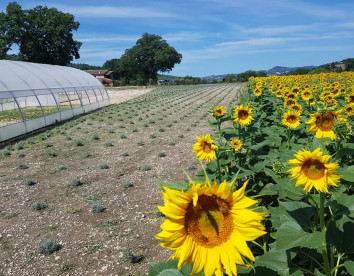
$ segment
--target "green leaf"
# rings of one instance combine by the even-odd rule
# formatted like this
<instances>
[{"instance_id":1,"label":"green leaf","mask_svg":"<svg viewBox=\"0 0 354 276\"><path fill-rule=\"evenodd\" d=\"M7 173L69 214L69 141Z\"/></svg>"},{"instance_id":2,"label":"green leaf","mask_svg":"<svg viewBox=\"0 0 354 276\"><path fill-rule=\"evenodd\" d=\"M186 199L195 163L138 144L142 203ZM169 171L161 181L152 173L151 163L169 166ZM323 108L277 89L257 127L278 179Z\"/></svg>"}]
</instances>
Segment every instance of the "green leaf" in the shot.
<instances>
[{"instance_id":1,"label":"green leaf","mask_svg":"<svg viewBox=\"0 0 354 276\"><path fill-rule=\"evenodd\" d=\"M334 209L333 210L336 216L340 216L344 214L347 215L352 215L354 211L354 204L353 197L343 193L339 197L334 200L331 200L327 205Z\"/></svg>"},{"instance_id":2,"label":"green leaf","mask_svg":"<svg viewBox=\"0 0 354 276\"><path fill-rule=\"evenodd\" d=\"M354 275L354 261L348 261L344 262L344 265L347 270L348 271L350 275Z\"/></svg>"},{"instance_id":3,"label":"green leaf","mask_svg":"<svg viewBox=\"0 0 354 276\"><path fill-rule=\"evenodd\" d=\"M316 269L315 270L314 275L317 276L325 276L325 274L323 274Z\"/></svg>"},{"instance_id":4,"label":"green leaf","mask_svg":"<svg viewBox=\"0 0 354 276\"><path fill-rule=\"evenodd\" d=\"M274 248L267 252L263 255L256 259L254 266L257 271L257 267L265 267L271 270L279 272L281 271L285 272L289 270L288 269L287 255L285 250L279 250Z\"/></svg>"},{"instance_id":5,"label":"green leaf","mask_svg":"<svg viewBox=\"0 0 354 276\"><path fill-rule=\"evenodd\" d=\"M273 183L269 183L267 184L266 184L264 188L260 191L260 194L265 195L274 195L278 194L278 185L272 184Z\"/></svg>"},{"instance_id":6,"label":"green leaf","mask_svg":"<svg viewBox=\"0 0 354 276\"><path fill-rule=\"evenodd\" d=\"M285 208L287 212L299 225L305 229L311 229L311 224L313 215L317 213L317 210L310 205L303 202L293 201L295 202L279 202L279 205Z\"/></svg>"},{"instance_id":7,"label":"green leaf","mask_svg":"<svg viewBox=\"0 0 354 276\"><path fill-rule=\"evenodd\" d=\"M177 270L178 260L168 260L170 261L159 263L150 263L149 266L149 272L148 276L188 276L191 274L193 266L190 264L186 265L179 270L180 271ZM204 272L200 272L194 275L195 276L204 276ZM171 272L170 274L166 274L167 272Z\"/></svg>"},{"instance_id":8,"label":"green leaf","mask_svg":"<svg viewBox=\"0 0 354 276\"><path fill-rule=\"evenodd\" d=\"M193 265L191 264L187 264L189 265L186 265L180 269L180 272L184 273L182 274L186 276L192 275L191 274L193 268ZM193 275L195 276L204 276L204 274L202 270L201 272L200 272L196 274Z\"/></svg>"},{"instance_id":9,"label":"green leaf","mask_svg":"<svg viewBox=\"0 0 354 276\"><path fill-rule=\"evenodd\" d=\"M352 143L345 143L347 144L343 144L343 146L339 151L338 153L340 157L348 155L354 155L354 144Z\"/></svg>"},{"instance_id":10,"label":"green leaf","mask_svg":"<svg viewBox=\"0 0 354 276\"><path fill-rule=\"evenodd\" d=\"M325 239L324 233L316 231L317 232L310 233L303 231L300 225L293 221L289 221L280 226L281 227L277 230L276 239L276 248L280 250L288 249L296 247L301 247L313 249L317 249L321 248L323 243L324 243Z\"/></svg>"},{"instance_id":11,"label":"green leaf","mask_svg":"<svg viewBox=\"0 0 354 276\"><path fill-rule=\"evenodd\" d=\"M188 184L186 183L168 182L163 181L159 180L156 180L160 188L164 191L165 191L164 188L165 187L176 190L181 190L179 191L187 190L188 188Z\"/></svg>"},{"instance_id":12,"label":"green leaf","mask_svg":"<svg viewBox=\"0 0 354 276\"><path fill-rule=\"evenodd\" d=\"M318 148L321 148L321 151L325 154L327 154L327 150L325 145L324 142L325 142L324 139L319 139L314 137L311 146L310 144L311 150L312 151L313 151Z\"/></svg>"},{"instance_id":13,"label":"green leaf","mask_svg":"<svg viewBox=\"0 0 354 276\"><path fill-rule=\"evenodd\" d=\"M326 233L326 237L327 243L334 245L339 252L344 253L354 253L354 241L353 237L354 229L354 223L352 218L346 216L342 216L341 218L331 222L328 227Z\"/></svg>"},{"instance_id":14,"label":"green leaf","mask_svg":"<svg viewBox=\"0 0 354 276\"><path fill-rule=\"evenodd\" d=\"M347 181L352 182L354 183L354 165L350 166L348 166L344 168L339 168L336 172L336 174L341 175L343 179Z\"/></svg>"},{"instance_id":15,"label":"green leaf","mask_svg":"<svg viewBox=\"0 0 354 276\"><path fill-rule=\"evenodd\" d=\"M185 275L178 271L179 270L173 269L167 269L162 271L156 276L185 276Z\"/></svg>"},{"instance_id":16,"label":"green leaf","mask_svg":"<svg viewBox=\"0 0 354 276\"><path fill-rule=\"evenodd\" d=\"M158 274L164 270L172 268L176 269L177 267L178 261L176 260L168 260L170 261L159 263L149 263L149 272L148 276L155 276L160 275Z\"/></svg>"},{"instance_id":17,"label":"green leaf","mask_svg":"<svg viewBox=\"0 0 354 276\"><path fill-rule=\"evenodd\" d=\"M271 169L265 168L264 171L267 175L272 177L274 181L278 184L279 188L279 197L280 199L287 198L294 200L299 200L303 198L304 196L304 192L300 188L296 187L289 177L283 178L281 178L275 174Z\"/></svg>"}]
</instances>

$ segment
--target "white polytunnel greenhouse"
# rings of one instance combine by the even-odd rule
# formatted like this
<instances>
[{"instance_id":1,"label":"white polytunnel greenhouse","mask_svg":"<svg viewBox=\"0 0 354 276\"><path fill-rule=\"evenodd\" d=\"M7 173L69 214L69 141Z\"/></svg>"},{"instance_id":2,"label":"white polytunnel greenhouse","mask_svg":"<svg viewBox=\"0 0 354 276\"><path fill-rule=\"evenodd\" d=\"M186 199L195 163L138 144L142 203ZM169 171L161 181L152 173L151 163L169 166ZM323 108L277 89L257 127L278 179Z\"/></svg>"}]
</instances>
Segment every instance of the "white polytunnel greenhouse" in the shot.
<instances>
[{"instance_id":1,"label":"white polytunnel greenhouse","mask_svg":"<svg viewBox=\"0 0 354 276\"><path fill-rule=\"evenodd\" d=\"M90 111L109 105L110 101L106 90L99 80L87 73L83 71L69 67L7 60L0 60L0 142L10 139L59 122Z\"/></svg>"}]
</instances>

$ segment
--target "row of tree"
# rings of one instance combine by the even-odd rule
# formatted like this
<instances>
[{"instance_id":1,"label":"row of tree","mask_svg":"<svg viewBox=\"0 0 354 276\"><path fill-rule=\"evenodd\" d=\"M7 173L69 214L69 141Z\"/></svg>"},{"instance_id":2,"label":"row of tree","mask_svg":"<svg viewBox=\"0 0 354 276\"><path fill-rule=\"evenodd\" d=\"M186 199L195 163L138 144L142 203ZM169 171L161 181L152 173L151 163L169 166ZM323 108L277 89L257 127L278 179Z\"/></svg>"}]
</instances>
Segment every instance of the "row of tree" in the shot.
<instances>
[{"instance_id":1,"label":"row of tree","mask_svg":"<svg viewBox=\"0 0 354 276\"><path fill-rule=\"evenodd\" d=\"M223 78L223 82L227 83L244 82L248 81L248 80L251 76L256 77L263 77L267 76L267 73L264 71L255 71L250 70L237 74L231 74L227 75Z\"/></svg>"}]
</instances>

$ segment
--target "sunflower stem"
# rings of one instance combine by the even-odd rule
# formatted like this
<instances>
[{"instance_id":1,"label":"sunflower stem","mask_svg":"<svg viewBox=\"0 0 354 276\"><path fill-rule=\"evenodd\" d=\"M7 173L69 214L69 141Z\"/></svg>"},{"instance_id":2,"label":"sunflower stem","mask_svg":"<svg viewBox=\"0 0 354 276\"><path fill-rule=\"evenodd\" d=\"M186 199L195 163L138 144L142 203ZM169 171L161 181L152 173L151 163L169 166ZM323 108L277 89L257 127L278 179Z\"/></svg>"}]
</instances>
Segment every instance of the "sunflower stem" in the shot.
<instances>
[{"instance_id":1,"label":"sunflower stem","mask_svg":"<svg viewBox=\"0 0 354 276\"><path fill-rule=\"evenodd\" d=\"M217 151L217 156L216 160L217 162L218 176L219 183L221 183L221 171L219 159L220 155L220 153L221 152Z\"/></svg>"},{"instance_id":2,"label":"sunflower stem","mask_svg":"<svg viewBox=\"0 0 354 276\"><path fill-rule=\"evenodd\" d=\"M290 148L290 141L291 131L289 127L287 129L287 134L288 138L287 136L288 140L287 138L288 142L287 140L288 144L288 151Z\"/></svg>"},{"instance_id":3,"label":"sunflower stem","mask_svg":"<svg viewBox=\"0 0 354 276\"><path fill-rule=\"evenodd\" d=\"M331 276L331 271L328 256L327 249L327 245L325 239L322 244L322 253L324 265L325 275L327 276ZM320 211L319 209L320 222L321 232L323 232L325 236L326 230L324 216L324 210L325 194L321 192L320 195Z\"/></svg>"}]
</instances>

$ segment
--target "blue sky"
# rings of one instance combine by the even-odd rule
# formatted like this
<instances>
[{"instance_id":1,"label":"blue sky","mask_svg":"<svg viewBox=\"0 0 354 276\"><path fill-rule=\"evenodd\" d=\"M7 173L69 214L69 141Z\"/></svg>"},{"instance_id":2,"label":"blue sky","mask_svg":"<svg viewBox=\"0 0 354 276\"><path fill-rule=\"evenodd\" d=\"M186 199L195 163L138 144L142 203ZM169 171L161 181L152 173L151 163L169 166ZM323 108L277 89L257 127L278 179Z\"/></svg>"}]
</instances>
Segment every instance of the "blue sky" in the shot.
<instances>
[{"instance_id":1,"label":"blue sky","mask_svg":"<svg viewBox=\"0 0 354 276\"><path fill-rule=\"evenodd\" d=\"M41 1L29 0L17 0L24 10L39 5L56 8L61 11L71 13L80 24L78 31L74 32L74 38L83 43L80 52L81 58L72 62L102 65L107 60L120 57L126 49L131 48L144 32L159 35L184 56L181 62L169 74L181 76L190 75L199 77L231 73L238 73L248 70L256 70L269 69L276 65L292 67L307 65L318 65L351 57L354 58L354 0L348 0L209 0L183 0L173 1L167 0L135 1L109 0L101 1L81 0ZM5 10L8 1L1 0L0 10Z\"/></svg>"}]
</instances>

